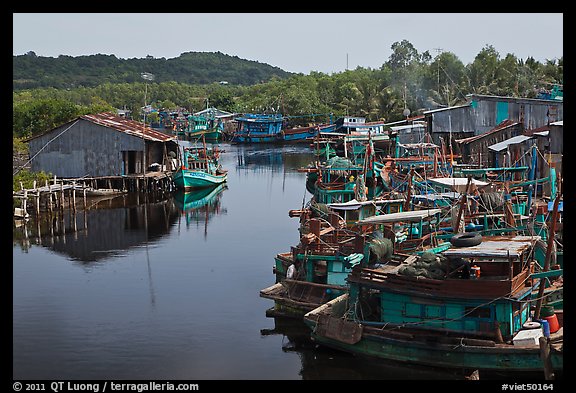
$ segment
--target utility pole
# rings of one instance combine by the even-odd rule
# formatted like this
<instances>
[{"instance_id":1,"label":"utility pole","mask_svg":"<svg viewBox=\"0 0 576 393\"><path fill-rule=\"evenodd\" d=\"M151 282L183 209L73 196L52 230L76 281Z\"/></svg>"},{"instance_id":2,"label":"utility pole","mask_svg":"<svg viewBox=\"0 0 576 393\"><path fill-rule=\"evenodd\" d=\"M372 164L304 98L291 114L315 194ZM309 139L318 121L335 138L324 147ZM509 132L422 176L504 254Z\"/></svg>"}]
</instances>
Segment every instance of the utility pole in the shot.
<instances>
[{"instance_id":1,"label":"utility pole","mask_svg":"<svg viewBox=\"0 0 576 393\"><path fill-rule=\"evenodd\" d=\"M439 77L440 61L439 56L443 50L442 48L434 48L435 51L437 51L437 90L439 95L440 93L439 87L440 85Z\"/></svg>"}]
</instances>

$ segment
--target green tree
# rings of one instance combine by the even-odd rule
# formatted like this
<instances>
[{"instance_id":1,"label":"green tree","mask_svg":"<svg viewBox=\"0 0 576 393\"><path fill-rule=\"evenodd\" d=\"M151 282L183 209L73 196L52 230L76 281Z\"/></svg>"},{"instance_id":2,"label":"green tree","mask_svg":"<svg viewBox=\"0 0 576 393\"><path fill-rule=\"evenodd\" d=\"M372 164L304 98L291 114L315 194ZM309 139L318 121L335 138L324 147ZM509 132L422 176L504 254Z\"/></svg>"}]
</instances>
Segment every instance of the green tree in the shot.
<instances>
[{"instance_id":1,"label":"green tree","mask_svg":"<svg viewBox=\"0 0 576 393\"><path fill-rule=\"evenodd\" d=\"M471 91L478 94L491 94L490 86L495 86L492 84L495 79L499 60L499 54L492 45L486 45L476 56L473 62L468 65Z\"/></svg>"}]
</instances>

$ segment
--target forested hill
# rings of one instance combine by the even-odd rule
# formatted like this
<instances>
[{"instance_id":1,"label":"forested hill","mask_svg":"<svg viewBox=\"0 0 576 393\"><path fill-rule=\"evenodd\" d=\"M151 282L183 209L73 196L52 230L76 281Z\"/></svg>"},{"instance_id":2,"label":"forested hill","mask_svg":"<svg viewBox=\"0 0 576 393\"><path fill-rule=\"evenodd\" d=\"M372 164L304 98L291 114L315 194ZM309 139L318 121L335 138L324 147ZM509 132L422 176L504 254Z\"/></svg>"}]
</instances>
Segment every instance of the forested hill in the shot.
<instances>
[{"instance_id":1,"label":"forested hill","mask_svg":"<svg viewBox=\"0 0 576 393\"><path fill-rule=\"evenodd\" d=\"M274 76L283 79L292 74L279 68L255 61L247 60L217 52L186 52L175 58L155 58L151 56L144 58L120 59L113 55L101 54L75 57L63 55L56 58L37 56L33 51L23 55L13 56L13 90L46 87L62 88L93 87L107 82L116 83L142 82L141 72L153 73L156 82L166 82L171 81L189 84L206 84L223 81L239 85L251 85L261 82L267 82Z\"/></svg>"}]
</instances>

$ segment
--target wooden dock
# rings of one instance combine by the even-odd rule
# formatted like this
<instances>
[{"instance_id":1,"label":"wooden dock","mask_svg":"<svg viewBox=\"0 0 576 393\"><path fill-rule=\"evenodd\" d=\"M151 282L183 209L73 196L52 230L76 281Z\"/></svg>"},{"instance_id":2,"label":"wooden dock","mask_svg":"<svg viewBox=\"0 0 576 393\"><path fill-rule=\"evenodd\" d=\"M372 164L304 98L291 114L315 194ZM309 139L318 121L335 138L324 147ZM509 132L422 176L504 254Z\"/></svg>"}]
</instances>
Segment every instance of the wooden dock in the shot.
<instances>
[{"instance_id":1,"label":"wooden dock","mask_svg":"<svg viewBox=\"0 0 576 393\"><path fill-rule=\"evenodd\" d=\"M111 176L94 178L60 179L55 178L49 183L47 179L44 186L37 186L36 181L31 189L24 189L22 182L20 191L13 191L13 198L21 199L21 207L14 208L14 217L20 219L28 219L30 210L39 215L42 208L51 213L68 208L75 210L80 203L79 198L81 198L82 206L86 209L88 199L95 196L112 195L112 196L130 192L157 193L171 193L175 188L172 179L171 172L148 172L144 175ZM32 203L32 210L28 209Z\"/></svg>"}]
</instances>

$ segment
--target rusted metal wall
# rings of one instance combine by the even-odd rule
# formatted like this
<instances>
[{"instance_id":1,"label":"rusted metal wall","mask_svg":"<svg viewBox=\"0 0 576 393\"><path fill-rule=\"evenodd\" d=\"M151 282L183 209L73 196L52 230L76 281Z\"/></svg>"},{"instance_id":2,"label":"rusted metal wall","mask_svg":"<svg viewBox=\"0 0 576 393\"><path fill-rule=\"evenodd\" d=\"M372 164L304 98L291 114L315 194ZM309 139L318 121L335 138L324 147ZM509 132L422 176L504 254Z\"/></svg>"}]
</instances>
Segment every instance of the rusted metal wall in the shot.
<instances>
[{"instance_id":1,"label":"rusted metal wall","mask_svg":"<svg viewBox=\"0 0 576 393\"><path fill-rule=\"evenodd\" d=\"M468 95L469 105L459 106L443 109L424 112L426 120L429 124L428 131L433 134L440 133L471 133L467 136L484 134L494 128L505 119L522 123L527 130L537 128L556 121L563 120L563 102L548 100L519 98L476 95Z\"/></svg>"},{"instance_id":2,"label":"rusted metal wall","mask_svg":"<svg viewBox=\"0 0 576 393\"><path fill-rule=\"evenodd\" d=\"M31 167L33 171L42 171L49 172L58 177L69 178L122 175L123 169L122 151L133 151L140 152L144 151L145 141L141 138L128 134L81 119L64 133L61 133L73 123L68 123L29 141L30 157L34 157Z\"/></svg>"},{"instance_id":3,"label":"rusted metal wall","mask_svg":"<svg viewBox=\"0 0 576 393\"><path fill-rule=\"evenodd\" d=\"M563 125L551 125L549 133L550 143L550 152L556 154L563 154Z\"/></svg>"},{"instance_id":4,"label":"rusted metal wall","mask_svg":"<svg viewBox=\"0 0 576 393\"><path fill-rule=\"evenodd\" d=\"M558 120L563 120L563 103L558 101L548 100L506 97L475 95L469 95L471 115L475 120L475 131L476 135L485 133L499 124L502 120L509 119L509 120L522 123L527 130L537 128Z\"/></svg>"},{"instance_id":5,"label":"rusted metal wall","mask_svg":"<svg viewBox=\"0 0 576 393\"><path fill-rule=\"evenodd\" d=\"M515 124L515 125L504 128L503 129L474 141L462 145L462 153L464 162L478 164L481 162L483 166L494 166L495 163L491 154L489 154L488 147L499 142L501 142L521 134L521 124Z\"/></svg>"},{"instance_id":6,"label":"rusted metal wall","mask_svg":"<svg viewBox=\"0 0 576 393\"><path fill-rule=\"evenodd\" d=\"M475 131L475 125L476 119L473 117L474 113L470 111L470 106L466 105L467 106L461 106L439 110L424 112L426 121L430 124L429 130L432 134L441 133L464 133L469 134L466 136L472 136Z\"/></svg>"}]
</instances>

